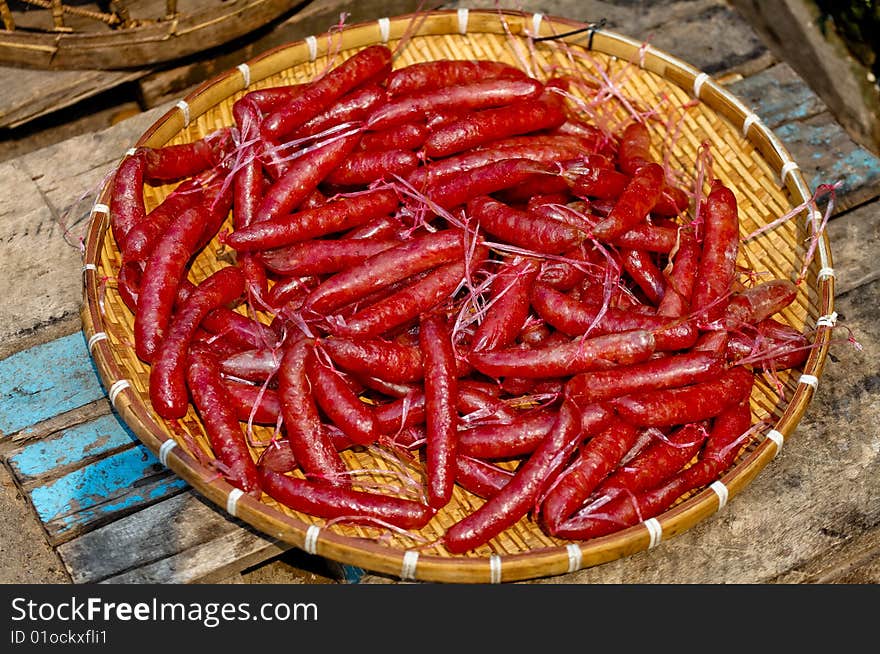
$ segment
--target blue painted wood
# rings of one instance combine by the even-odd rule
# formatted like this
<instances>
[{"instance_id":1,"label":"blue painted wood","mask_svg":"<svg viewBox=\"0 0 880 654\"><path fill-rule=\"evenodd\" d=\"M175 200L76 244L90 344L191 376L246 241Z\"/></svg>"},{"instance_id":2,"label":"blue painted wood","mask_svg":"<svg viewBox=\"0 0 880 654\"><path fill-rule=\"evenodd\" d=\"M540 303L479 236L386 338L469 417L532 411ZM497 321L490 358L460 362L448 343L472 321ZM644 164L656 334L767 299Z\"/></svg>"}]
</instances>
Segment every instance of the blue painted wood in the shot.
<instances>
[{"instance_id":1,"label":"blue painted wood","mask_svg":"<svg viewBox=\"0 0 880 654\"><path fill-rule=\"evenodd\" d=\"M118 515L126 514L188 488L187 483L165 468L144 445L140 445L100 459L29 491L30 499L39 518L46 528L52 541L57 542L73 531L80 531L92 523L108 521Z\"/></svg>"},{"instance_id":2,"label":"blue painted wood","mask_svg":"<svg viewBox=\"0 0 880 654\"><path fill-rule=\"evenodd\" d=\"M55 477L72 467L81 467L87 462L109 452L138 443L138 439L116 414L109 414L56 433L50 437L27 444L19 451L9 457L8 461L17 478L23 482L39 477Z\"/></svg>"},{"instance_id":3,"label":"blue painted wood","mask_svg":"<svg viewBox=\"0 0 880 654\"><path fill-rule=\"evenodd\" d=\"M782 63L750 76L729 84L726 88L738 97L761 118L762 122L771 129L790 122L809 118L828 109L817 95L789 65Z\"/></svg>"},{"instance_id":4,"label":"blue painted wood","mask_svg":"<svg viewBox=\"0 0 880 654\"><path fill-rule=\"evenodd\" d=\"M349 565L342 565L342 582L349 584L359 584L366 573L364 569L357 566Z\"/></svg>"},{"instance_id":5,"label":"blue painted wood","mask_svg":"<svg viewBox=\"0 0 880 654\"><path fill-rule=\"evenodd\" d=\"M821 184L840 183L837 193L839 210L849 208L875 196L880 185L880 158L856 144L846 132L829 114L824 113L807 120L794 122L779 126L775 131L786 146L811 188L816 189Z\"/></svg>"},{"instance_id":6,"label":"blue painted wood","mask_svg":"<svg viewBox=\"0 0 880 654\"><path fill-rule=\"evenodd\" d=\"M88 351L82 331L19 352L0 361L0 433L8 435L70 410L77 408L104 397L105 393Z\"/></svg>"}]
</instances>

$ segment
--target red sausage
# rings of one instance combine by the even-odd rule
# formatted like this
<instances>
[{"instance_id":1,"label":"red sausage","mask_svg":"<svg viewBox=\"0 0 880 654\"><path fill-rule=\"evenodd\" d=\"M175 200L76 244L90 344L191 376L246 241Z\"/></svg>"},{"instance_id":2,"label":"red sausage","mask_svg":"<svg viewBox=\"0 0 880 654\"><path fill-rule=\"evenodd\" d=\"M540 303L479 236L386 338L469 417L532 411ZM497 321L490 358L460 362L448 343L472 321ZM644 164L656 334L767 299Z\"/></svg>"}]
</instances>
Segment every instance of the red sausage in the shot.
<instances>
[{"instance_id":1,"label":"red sausage","mask_svg":"<svg viewBox=\"0 0 880 654\"><path fill-rule=\"evenodd\" d=\"M279 502L297 511L328 519L347 519L353 522L381 521L403 529L418 529L426 525L434 515L433 509L415 501L384 495L330 486L274 472L267 467L261 467L258 472L264 491Z\"/></svg>"},{"instance_id":2,"label":"red sausage","mask_svg":"<svg viewBox=\"0 0 880 654\"><path fill-rule=\"evenodd\" d=\"M527 74L520 69L505 62L486 60L462 60L441 59L411 64L393 71L388 76L386 85L389 93L394 96L408 94L427 89L433 89L495 79L523 79Z\"/></svg>"},{"instance_id":3,"label":"red sausage","mask_svg":"<svg viewBox=\"0 0 880 654\"><path fill-rule=\"evenodd\" d=\"M466 490L480 497L487 499L498 493L512 478L514 473L491 463L467 456L459 455L456 459L456 482Z\"/></svg>"},{"instance_id":4,"label":"red sausage","mask_svg":"<svg viewBox=\"0 0 880 654\"><path fill-rule=\"evenodd\" d=\"M754 378L754 373L742 366L735 366L715 379L677 388L641 391L609 401L615 410L623 419L640 426L669 426L697 422L717 416L729 406L738 402L750 392Z\"/></svg>"},{"instance_id":5,"label":"red sausage","mask_svg":"<svg viewBox=\"0 0 880 654\"><path fill-rule=\"evenodd\" d=\"M298 208L315 190L331 171L341 163L353 150L359 139L359 135L356 133L345 136L335 137L307 152L301 154L288 165L281 176L266 190L254 217L256 221L273 220L281 217Z\"/></svg>"},{"instance_id":6,"label":"red sausage","mask_svg":"<svg viewBox=\"0 0 880 654\"><path fill-rule=\"evenodd\" d=\"M536 97L542 90L542 84L535 79L483 80L448 87L432 88L396 97L375 109L367 119L367 124L370 130L379 130L421 119L428 111L435 112L451 109L460 110L464 109L473 110L502 106L516 101Z\"/></svg>"},{"instance_id":7,"label":"red sausage","mask_svg":"<svg viewBox=\"0 0 880 654\"><path fill-rule=\"evenodd\" d=\"M140 147L136 151L144 157L144 180L151 184L160 184L191 177L214 168L234 149L231 127L224 127L190 143L168 145L156 148Z\"/></svg>"},{"instance_id":8,"label":"red sausage","mask_svg":"<svg viewBox=\"0 0 880 654\"><path fill-rule=\"evenodd\" d=\"M275 248L345 230L362 224L371 219L389 214L399 205L397 194L393 191L380 189L363 193L356 196L331 200L315 208L303 210L293 214L255 222L228 235L226 241L229 246L237 250L250 251Z\"/></svg>"},{"instance_id":9,"label":"red sausage","mask_svg":"<svg viewBox=\"0 0 880 654\"><path fill-rule=\"evenodd\" d=\"M374 416L369 406L360 399L343 377L329 367L318 361L317 357L309 357L306 372L312 384L316 402L333 424L338 428L354 443L364 445L372 444L378 437Z\"/></svg>"},{"instance_id":10,"label":"red sausage","mask_svg":"<svg viewBox=\"0 0 880 654\"><path fill-rule=\"evenodd\" d=\"M628 183L608 216L595 225L592 233L599 239L608 241L618 237L633 227L644 221L659 198L664 185L664 175L662 167L658 164L653 163L640 168Z\"/></svg>"},{"instance_id":11,"label":"red sausage","mask_svg":"<svg viewBox=\"0 0 880 654\"><path fill-rule=\"evenodd\" d=\"M195 179L182 181L163 201L147 214L144 220L133 225L127 233L121 251L123 261L146 261L150 254L156 242L173 221L188 208L200 203L204 202L204 193L201 183Z\"/></svg>"},{"instance_id":12,"label":"red sausage","mask_svg":"<svg viewBox=\"0 0 880 654\"><path fill-rule=\"evenodd\" d=\"M553 427L535 451L516 471L513 478L496 494L477 509L448 528L442 540L445 547L452 553L461 553L477 548L520 520L534 505L542 490L554 479L556 474L577 445L582 434L578 410L570 401L564 401Z\"/></svg>"},{"instance_id":13,"label":"red sausage","mask_svg":"<svg viewBox=\"0 0 880 654\"><path fill-rule=\"evenodd\" d=\"M215 457L222 463L221 471L229 483L259 500L261 492L256 466L249 450L233 405L229 398L215 360L210 350L199 344L193 344L188 353L187 374L187 384L193 399L193 403L200 416Z\"/></svg>"},{"instance_id":14,"label":"red sausage","mask_svg":"<svg viewBox=\"0 0 880 654\"><path fill-rule=\"evenodd\" d=\"M341 187L350 187L368 185L378 181L390 181L399 177L404 178L417 168L420 162L418 155L411 151L397 147L384 150L368 150L353 153L327 176L326 183Z\"/></svg>"},{"instance_id":15,"label":"red sausage","mask_svg":"<svg viewBox=\"0 0 880 654\"><path fill-rule=\"evenodd\" d=\"M739 222L736 199L732 191L716 180L706 201L702 250L691 302L691 311L699 315L706 322L712 322L723 316L729 301L735 276L739 242Z\"/></svg>"},{"instance_id":16,"label":"red sausage","mask_svg":"<svg viewBox=\"0 0 880 654\"><path fill-rule=\"evenodd\" d=\"M486 309L486 313L476 330L471 341L471 349L475 351L505 347L513 343L524 325L529 313L529 298L530 290L540 270L538 263L533 259L513 260L503 267L492 282L490 290L490 303Z\"/></svg>"},{"instance_id":17,"label":"red sausage","mask_svg":"<svg viewBox=\"0 0 880 654\"><path fill-rule=\"evenodd\" d=\"M404 287L385 298L364 307L342 322L331 326L331 331L337 335L373 337L380 336L417 318L420 314L431 310L449 299L465 278L468 271L468 265L462 261L439 266L424 277ZM481 263L488 248L478 248L474 260Z\"/></svg>"},{"instance_id":18,"label":"red sausage","mask_svg":"<svg viewBox=\"0 0 880 654\"><path fill-rule=\"evenodd\" d=\"M581 373L570 378L566 384L566 394L579 403L596 402L644 390L680 387L710 380L718 376L724 370L724 361L722 357L710 352L686 352L618 368Z\"/></svg>"},{"instance_id":19,"label":"red sausage","mask_svg":"<svg viewBox=\"0 0 880 654\"><path fill-rule=\"evenodd\" d=\"M322 428L310 381L306 373L310 358L315 356L313 342L308 338L290 338L285 344L278 372L278 390L282 405L284 427L294 455L304 473L309 477L334 486L349 486L350 482L346 465Z\"/></svg>"},{"instance_id":20,"label":"red sausage","mask_svg":"<svg viewBox=\"0 0 880 654\"><path fill-rule=\"evenodd\" d=\"M437 158L468 150L474 147L487 144L499 139L557 127L565 121L565 114L557 105L538 99L531 99L501 107L469 113L433 131L424 144L423 151L428 157Z\"/></svg>"},{"instance_id":21,"label":"red sausage","mask_svg":"<svg viewBox=\"0 0 880 654\"><path fill-rule=\"evenodd\" d=\"M292 276L301 276L324 275L338 272L362 263L371 256L400 244L400 239L382 238L345 238L343 239L319 239L307 240L284 247L263 251L259 256L267 269L279 275Z\"/></svg>"},{"instance_id":22,"label":"red sausage","mask_svg":"<svg viewBox=\"0 0 880 654\"><path fill-rule=\"evenodd\" d=\"M419 324L419 349L423 359L427 438L425 463L428 505L438 509L449 503L455 483L457 430L459 418L456 408L457 384L455 353L449 324L441 313L422 314Z\"/></svg>"},{"instance_id":23,"label":"red sausage","mask_svg":"<svg viewBox=\"0 0 880 654\"><path fill-rule=\"evenodd\" d=\"M189 399L186 390L186 353L196 329L206 314L213 309L231 302L244 293L244 278L239 268L228 266L211 275L198 285L171 319L167 332L155 353L149 373L149 392L152 406L160 416L167 419L180 418L186 414Z\"/></svg>"},{"instance_id":24,"label":"red sausage","mask_svg":"<svg viewBox=\"0 0 880 654\"><path fill-rule=\"evenodd\" d=\"M536 284L531 295L532 306L538 315L549 324L562 332L573 336L587 333L593 335L632 330L646 330L653 334L657 351L683 350L692 347L697 340L698 332L692 321L670 318L608 307L603 310L601 305L581 303L567 295L542 284Z\"/></svg>"},{"instance_id":25,"label":"red sausage","mask_svg":"<svg viewBox=\"0 0 880 654\"><path fill-rule=\"evenodd\" d=\"M461 257L463 253L462 233L454 228L413 238L368 259L362 264L333 275L317 287L310 295L305 304L306 308L325 314L354 301L374 290Z\"/></svg>"},{"instance_id":26,"label":"red sausage","mask_svg":"<svg viewBox=\"0 0 880 654\"><path fill-rule=\"evenodd\" d=\"M131 229L144 221L146 214L143 195L143 189L145 162L142 154L136 152L133 156L126 156L117 169L114 176L110 204L110 220L111 232L120 251L124 251L126 246L126 238Z\"/></svg>"},{"instance_id":27,"label":"red sausage","mask_svg":"<svg viewBox=\"0 0 880 654\"><path fill-rule=\"evenodd\" d=\"M184 212L176 222L172 224L155 246L146 264L140 285L134 326L135 349L139 358L147 362L151 361L167 329L180 283L185 277L188 262L195 253L205 227L206 215L200 207L192 207Z\"/></svg>"},{"instance_id":28,"label":"red sausage","mask_svg":"<svg viewBox=\"0 0 880 654\"><path fill-rule=\"evenodd\" d=\"M481 195L467 201L467 212L480 226L488 234L504 242L541 253L556 254L563 252L586 238L586 233L566 223L548 218L540 214L521 211L485 195Z\"/></svg>"},{"instance_id":29,"label":"red sausage","mask_svg":"<svg viewBox=\"0 0 880 654\"><path fill-rule=\"evenodd\" d=\"M605 369L644 361L655 352L655 341L653 335L643 330L633 330L587 338L577 338L561 344L532 349L510 348L500 350L472 352L467 357L474 368L486 375L494 378L510 376L538 379L564 377L590 370Z\"/></svg>"},{"instance_id":30,"label":"red sausage","mask_svg":"<svg viewBox=\"0 0 880 654\"><path fill-rule=\"evenodd\" d=\"M636 443L639 433L637 428L619 419L615 419L605 429L591 438L580 450L575 460L562 471L547 492L541 503L538 517L550 533L554 534L560 524L574 513L604 479L618 466L625 455Z\"/></svg>"},{"instance_id":31,"label":"red sausage","mask_svg":"<svg viewBox=\"0 0 880 654\"><path fill-rule=\"evenodd\" d=\"M321 340L319 345L337 365L347 371L363 375L377 377L393 382L409 382L423 380L424 372L421 355L418 348L378 338L354 338L338 337Z\"/></svg>"},{"instance_id":32,"label":"red sausage","mask_svg":"<svg viewBox=\"0 0 880 654\"><path fill-rule=\"evenodd\" d=\"M277 143L308 121L329 108L342 97L362 84L381 81L390 71L392 54L389 48L383 45L374 45L360 50L322 77L303 86L291 100L265 117L261 127L263 137L268 141Z\"/></svg>"}]
</instances>

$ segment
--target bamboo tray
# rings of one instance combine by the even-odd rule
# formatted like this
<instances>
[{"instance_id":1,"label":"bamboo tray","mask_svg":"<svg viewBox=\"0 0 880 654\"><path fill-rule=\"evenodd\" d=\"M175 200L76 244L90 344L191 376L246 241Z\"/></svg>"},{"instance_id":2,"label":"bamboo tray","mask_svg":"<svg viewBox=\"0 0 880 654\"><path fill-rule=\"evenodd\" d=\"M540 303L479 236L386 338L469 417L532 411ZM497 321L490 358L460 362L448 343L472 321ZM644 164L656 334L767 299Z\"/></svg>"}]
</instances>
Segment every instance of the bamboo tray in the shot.
<instances>
[{"instance_id":1,"label":"bamboo tray","mask_svg":"<svg viewBox=\"0 0 880 654\"><path fill-rule=\"evenodd\" d=\"M833 324L833 272L827 235L819 228L821 217L794 160L754 113L703 72L660 51L624 36L569 20L519 12L459 10L422 13L358 25L275 49L207 82L172 108L143 135L136 145L158 146L186 142L232 123L231 103L249 89L308 80L326 67L329 53L343 57L378 41L397 48L396 66L435 58L491 58L526 66L538 78L549 63L579 66L594 76L601 67L630 102L676 108L675 140L653 135L658 157L666 157L674 168L693 173L702 143L708 143L714 156L713 173L734 190L739 204L743 236L787 214L797 215L742 245L740 263L788 280L807 270L797 298L778 318L811 335L814 345L804 368L780 372L775 381L759 376L751 398L754 422L761 422L761 429L718 482L680 501L658 517L603 537L579 543L549 538L527 517L482 547L464 555L452 555L438 545L425 546L459 518L481 504L479 498L457 489L452 502L413 538L400 533L382 534L372 527L333 524L287 509L264 495L262 502L243 495L220 478L208 465L212 456L193 408L181 421L165 422L152 411L147 392L148 368L135 356L132 344L133 317L120 299L113 283L120 257L108 228L109 185L105 185L93 209L85 245L83 324L90 350L114 408L143 442L167 465L215 504L267 534L312 553L405 580L463 583L495 583L561 575L648 549L710 517L752 481L792 435L810 401L825 362ZM215 240L196 260L190 276L195 283L209 275L230 252ZM382 467L388 463L365 452L344 452L348 465ZM172 187L145 187L147 209L156 205ZM819 233L815 254L806 266L809 236Z\"/></svg>"}]
</instances>

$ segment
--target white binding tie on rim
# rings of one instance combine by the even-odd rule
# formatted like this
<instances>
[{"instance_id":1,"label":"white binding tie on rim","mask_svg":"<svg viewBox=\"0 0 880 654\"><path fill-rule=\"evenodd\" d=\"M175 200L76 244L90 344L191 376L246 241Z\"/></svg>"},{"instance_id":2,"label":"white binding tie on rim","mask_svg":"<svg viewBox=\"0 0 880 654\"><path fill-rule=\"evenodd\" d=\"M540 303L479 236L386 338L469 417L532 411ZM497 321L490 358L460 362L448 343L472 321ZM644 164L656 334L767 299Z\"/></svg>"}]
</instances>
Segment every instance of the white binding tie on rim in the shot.
<instances>
[{"instance_id":1,"label":"white binding tie on rim","mask_svg":"<svg viewBox=\"0 0 880 654\"><path fill-rule=\"evenodd\" d=\"M306 532L304 543L304 550L311 555L317 555L317 545L320 533L320 528L316 525L310 525Z\"/></svg>"},{"instance_id":2,"label":"white binding tie on rim","mask_svg":"<svg viewBox=\"0 0 880 654\"><path fill-rule=\"evenodd\" d=\"M251 75L249 65L246 63L240 63L237 67L241 74L243 79L243 88L246 89L250 86L251 80Z\"/></svg>"},{"instance_id":3,"label":"white binding tie on rim","mask_svg":"<svg viewBox=\"0 0 880 654\"><path fill-rule=\"evenodd\" d=\"M783 165L780 172L780 184L784 186L786 183L786 177L799 168L798 164L792 160L787 160Z\"/></svg>"},{"instance_id":4,"label":"white binding tie on rim","mask_svg":"<svg viewBox=\"0 0 880 654\"><path fill-rule=\"evenodd\" d=\"M752 125L760 123L760 119L757 115L753 113L749 113L745 118L742 128L742 134L744 137L748 137L748 132Z\"/></svg>"},{"instance_id":5,"label":"white binding tie on rim","mask_svg":"<svg viewBox=\"0 0 880 654\"><path fill-rule=\"evenodd\" d=\"M317 57L317 47L318 45L316 37L312 35L305 38L309 53L309 60L313 62Z\"/></svg>"},{"instance_id":6,"label":"white binding tie on rim","mask_svg":"<svg viewBox=\"0 0 880 654\"><path fill-rule=\"evenodd\" d=\"M833 313L821 316L817 319L816 324L817 327L834 327L837 321L838 316L837 312L833 312Z\"/></svg>"},{"instance_id":7,"label":"white binding tie on rim","mask_svg":"<svg viewBox=\"0 0 880 654\"><path fill-rule=\"evenodd\" d=\"M88 351L91 353L96 343L102 340L106 340L107 336L106 332L101 331L96 333L88 339L87 344Z\"/></svg>"},{"instance_id":8,"label":"white binding tie on rim","mask_svg":"<svg viewBox=\"0 0 880 654\"><path fill-rule=\"evenodd\" d=\"M694 80L693 87L693 94L695 98L700 99L701 90L705 82L709 80L709 75L704 72L699 73Z\"/></svg>"},{"instance_id":9,"label":"white binding tie on rim","mask_svg":"<svg viewBox=\"0 0 880 654\"><path fill-rule=\"evenodd\" d=\"M566 546L569 561L568 572L571 573L580 570L582 563L582 552L580 546L574 543L571 543Z\"/></svg>"},{"instance_id":10,"label":"white binding tie on rim","mask_svg":"<svg viewBox=\"0 0 880 654\"><path fill-rule=\"evenodd\" d=\"M725 484L719 480L715 480L710 486L717 496L719 501L718 512L727 504L729 496L729 491Z\"/></svg>"},{"instance_id":11,"label":"white binding tie on rim","mask_svg":"<svg viewBox=\"0 0 880 654\"><path fill-rule=\"evenodd\" d=\"M234 487L230 492L227 498L226 509L231 516L236 517L238 500L245 494L242 490Z\"/></svg>"},{"instance_id":12,"label":"white binding tie on rim","mask_svg":"<svg viewBox=\"0 0 880 654\"><path fill-rule=\"evenodd\" d=\"M85 272L90 271L97 272L97 268L96 264L92 263L87 263L82 266L82 273L87 273Z\"/></svg>"},{"instance_id":13,"label":"white binding tie on rim","mask_svg":"<svg viewBox=\"0 0 880 654\"><path fill-rule=\"evenodd\" d=\"M404 554L401 569L401 579L406 580L415 580L416 571L419 555L419 551L407 550Z\"/></svg>"},{"instance_id":14,"label":"white binding tie on rim","mask_svg":"<svg viewBox=\"0 0 880 654\"><path fill-rule=\"evenodd\" d=\"M125 156L134 156L137 152L137 148L135 147L131 147L133 148L129 148L125 153Z\"/></svg>"},{"instance_id":15,"label":"white binding tie on rim","mask_svg":"<svg viewBox=\"0 0 880 654\"><path fill-rule=\"evenodd\" d=\"M662 527L659 521L655 518L649 518L643 522L644 525L649 533L650 539L647 549L651 549L655 547L661 542L662 536Z\"/></svg>"},{"instance_id":16,"label":"white binding tie on rim","mask_svg":"<svg viewBox=\"0 0 880 654\"><path fill-rule=\"evenodd\" d=\"M779 430L771 429L767 434L767 438L775 443L776 447L776 451L774 454L774 458L779 452L782 448L784 443L784 436Z\"/></svg>"},{"instance_id":17,"label":"white binding tie on rim","mask_svg":"<svg viewBox=\"0 0 880 654\"><path fill-rule=\"evenodd\" d=\"M109 206L105 204L101 203L95 203L92 208L92 215L100 213L107 215L109 214L110 210Z\"/></svg>"},{"instance_id":18,"label":"white binding tie on rim","mask_svg":"<svg viewBox=\"0 0 880 654\"><path fill-rule=\"evenodd\" d=\"M169 453L177 446L177 442L173 439L168 439L161 444L159 451L159 458L160 462L163 466L167 468L168 466L167 462Z\"/></svg>"},{"instance_id":19,"label":"white binding tie on rim","mask_svg":"<svg viewBox=\"0 0 880 654\"><path fill-rule=\"evenodd\" d=\"M175 106L181 111L183 119L184 127L188 126L190 122L190 108L188 103L184 100L179 100Z\"/></svg>"},{"instance_id":20,"label":"white binding tie on rim","mask_svg":"<svg viewBox=\"0 0 880 654\"><path fill-rule=\"evenodd\" d=\"M384 43L388 42L390 38L390 19L386 17L382 17L377 20L380 33L381 42Z\"/></svg>"},{"instance_id":21,"label":"white binding tie on rim","mask_svg":"<svg viewBox=\"0 0 880 654\"><path fill-rule=\"evenodd\" d=\"M467 34L468 25L469 11L467 8L459 8L457 11L458 29L459 33L463 35Z\"/></svg>"},{"instance_id":22,"label":"white binding tie on rim","mask_svg":"<svg viewBox=\"0 0 880 654\"><path fill-rule=\"evenodd\" d=\"M108 391L108 396L110 400L111 404L115 409L115 403L118 396L121 391L125 389L130 387L130 382L125 379L120 379L113 383L110 387Z\"/></svg>"},{"instance_id":23,"label":"white binding tie on rim","mask_svg":"<svg viewBox=\"0 0 880 654\"><path fill-rule=\"evenodd\" d=\"M827 278L835 278L835 273L834 268L830 267L824 267L819 270L817 275L817 279L821 281Z\"/></svg>"},{"instance_id":24,"label":"white binding tie on rim","mask_svg":"<svg viewBox=\"0 0 880 654\"><path fill-rule=\"evenodd\" d=\"M534 13L532 17L532 38L538 38L540 35L540 27L542 23L544 17L543 13Z\"/></svg>"},{"instance_id":25,"label":"white binding tie on rim","mask_svg":"<svg viewBox=\"0 0 880 654\"><path fill-rule=\"evenodd\" d=\"M804 373L800 377L798 383L801 384L805 384L810 386L815 390L818 386L818 378L813 375Z\"/></svg>"},{"instance_id":26,"label":"white binding tie on rim","mask_svg":"<svg viewBox=\"0 0 880 654\"><path fill-rule=\"evenodd\" d=\"M502 574L502 560L499 554L492 554L489 559L490 571L490 583L497 584L501 582Z\"/></svg>"}]
</instances>

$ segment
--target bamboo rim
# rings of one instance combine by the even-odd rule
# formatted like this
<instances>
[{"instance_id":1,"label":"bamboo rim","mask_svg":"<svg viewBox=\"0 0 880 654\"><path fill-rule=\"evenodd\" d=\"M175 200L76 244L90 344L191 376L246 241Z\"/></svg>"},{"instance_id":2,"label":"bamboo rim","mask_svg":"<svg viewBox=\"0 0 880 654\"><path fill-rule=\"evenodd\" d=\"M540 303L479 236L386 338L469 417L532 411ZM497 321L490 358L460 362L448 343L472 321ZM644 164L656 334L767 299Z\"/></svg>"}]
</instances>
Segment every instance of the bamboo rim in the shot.
<instances>
[{"instance_id":1,"label":"bamboo rim","mask_svg":"<svg viewBox=\"0 0 880 654\"><path fill-rule=\"evenodd\" d=\"M816 253L794 307L783 319L813 333L813 348L804 366L780 379L791 395L781 406L772 402L766 390L752 398L753 415L765 411L770 421L720 480L682 500L657 517L590 541L570 542L544 538L542 546L511 551L509 540L502 549L494 544L464 555L434 554L416 547L384 544L338 525L323 527L322 522L240 494L176 439L169 426L152 412L129 345L118 335L126 326L104 309L112 290L103 284L115 246L108 235L110 182L106 183L93 207L85 242L82 319L90 351L113 406L137 436L166 465L214 503L273 538L324 557L404 580L458 583L499 583L560 575L607 562L651 548L709 518L746 487L777 455L786 440L792 436L815 392L825 362L834 325L834 273L827 233L821 232ZM533 37L552 37L550 43L633 64L654 83L666 83L700 102L700 112L713 112L727 139L734 143L733 158L746 157L758 167L757 188L741 189L755 208L760 200L782 205L780 211L808 205L812 195L797 166L781 142L748 107L706 74L666 53L622 35L571 20L519 11L431 11L351 26L330 35L311 37L267 52L201 85L153 124L135 144L156 147L200 133L199 119L260 83L277 83L278 75L320 63L336 43L349 50L406 39L406 49L430 48L424 44L480 45L483 41L506 39L522 47ZM786 222L787 229L802 231L774 236L762 251L773 268L789 269L804 230L817 231L821 214L804 208L807 220Z\"/></svg>"}]
</instances>

